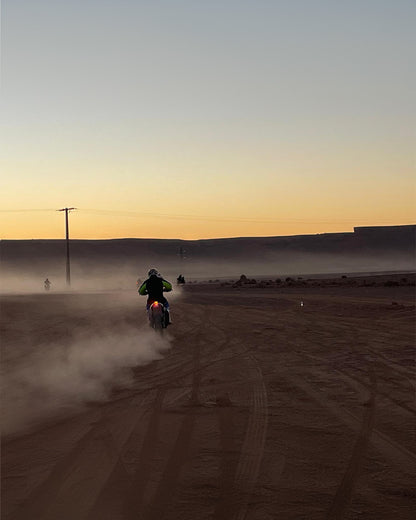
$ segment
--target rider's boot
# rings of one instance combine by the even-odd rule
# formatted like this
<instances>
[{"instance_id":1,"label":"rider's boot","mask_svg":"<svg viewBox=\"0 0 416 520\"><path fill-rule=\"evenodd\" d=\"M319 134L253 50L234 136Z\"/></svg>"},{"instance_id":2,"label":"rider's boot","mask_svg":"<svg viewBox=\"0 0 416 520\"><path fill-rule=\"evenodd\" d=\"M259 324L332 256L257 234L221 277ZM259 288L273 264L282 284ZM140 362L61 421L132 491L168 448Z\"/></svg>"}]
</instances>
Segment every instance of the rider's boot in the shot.
<instances>
[{"instance_id":1,"label":"rider's boot","mask_svg":"<svg viewBox=\"0 0 416 520\"><path fill-rule=\"evenodd\" d=\"M171 316L170 315L170 311L167 309L165 309L165 320L166 326L170 324L172 324Z\"/></svg>"}]
</instances>

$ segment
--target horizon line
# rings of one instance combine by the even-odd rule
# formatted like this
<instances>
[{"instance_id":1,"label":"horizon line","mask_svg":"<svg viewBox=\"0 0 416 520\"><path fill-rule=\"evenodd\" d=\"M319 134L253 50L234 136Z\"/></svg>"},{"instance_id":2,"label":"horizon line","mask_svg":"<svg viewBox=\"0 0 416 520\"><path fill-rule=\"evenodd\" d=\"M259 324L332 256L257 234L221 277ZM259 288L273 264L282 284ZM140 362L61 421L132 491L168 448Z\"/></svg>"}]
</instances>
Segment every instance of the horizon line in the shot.
<instances>
[{"instance_id":1,"label":"horizon line","mask_svg":"<svg viewBox=\"0 0 416 520\"><path fill-rule=\"evenodd\" d=\"M245 235L222 237L198 238L194 239L172 238L142 237L122 237L100 238L70 238L71 241L99 241L122 240L157 240L162 241L164 240L189 242L213 240L253 239L268 238L276 238L326 235L349 234L354 234L356 229L381 228L393 228L416 227L416 223L412 224L375 225L361 225L353 227L352 231L321 232L317 233L306 233L283 235ZM61 238L0 238L0 241L33 241L37 240L42 241L65 241L65 238L59 237Z\"/></svg>"}]
</instances>

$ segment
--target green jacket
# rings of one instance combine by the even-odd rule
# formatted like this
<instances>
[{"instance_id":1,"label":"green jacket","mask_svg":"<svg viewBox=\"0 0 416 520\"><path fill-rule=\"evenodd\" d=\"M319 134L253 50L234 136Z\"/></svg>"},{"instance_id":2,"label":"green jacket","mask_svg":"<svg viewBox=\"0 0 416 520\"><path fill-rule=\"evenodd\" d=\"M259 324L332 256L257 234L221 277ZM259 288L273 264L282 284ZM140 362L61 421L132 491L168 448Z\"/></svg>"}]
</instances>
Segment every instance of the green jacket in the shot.
<instances>
[{"instance_id":1,"label":"green jacket","mask_svg":"<svg viewBox=\"0 0 416 520\"><path fill-rule=\"evenodd\" d=\"M150 299L160 300L164 299L163 292L170 292L172 289L172 284L166 280L162 278L156 276L152 276L144 281L138 290L140 295L148 295Z\"/></svg>"}]
</instances>

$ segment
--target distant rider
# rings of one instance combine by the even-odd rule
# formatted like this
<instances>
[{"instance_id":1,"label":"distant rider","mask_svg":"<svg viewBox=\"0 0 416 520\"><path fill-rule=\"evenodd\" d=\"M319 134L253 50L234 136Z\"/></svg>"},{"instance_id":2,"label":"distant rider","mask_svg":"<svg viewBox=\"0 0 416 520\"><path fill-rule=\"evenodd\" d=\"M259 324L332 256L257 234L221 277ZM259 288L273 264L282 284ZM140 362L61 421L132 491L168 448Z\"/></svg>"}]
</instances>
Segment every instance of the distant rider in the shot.
<instances>
[{"instance_id":1,"label":"distant rider","mask_svg":"<svg viewBox=\"0 0 416 520\"><path fill-rule=\"evenodd\" d=\"M51 283L47 277L45 281L44 280L44 285L45 291L49 291L50 289Z\"/></svg>"},{"instance_id":2,"label":"distant rider","mask_svg":"<svg viewBox=\"0 0 416 520\"><path fill-rule=\"evenodd\" d=\"M155 301L157 301L163 304L165 309L166 315L166 323L171 324L169 308L169 304L166 298L164 297L163 292L170 292L172 289L172 284L163 278L156 269L150 269L148 273L148 279L144 281L138 290L140 295L148 295L147 304L146 308L149 310L151 304Z\"/></svg>"}]
</instances>

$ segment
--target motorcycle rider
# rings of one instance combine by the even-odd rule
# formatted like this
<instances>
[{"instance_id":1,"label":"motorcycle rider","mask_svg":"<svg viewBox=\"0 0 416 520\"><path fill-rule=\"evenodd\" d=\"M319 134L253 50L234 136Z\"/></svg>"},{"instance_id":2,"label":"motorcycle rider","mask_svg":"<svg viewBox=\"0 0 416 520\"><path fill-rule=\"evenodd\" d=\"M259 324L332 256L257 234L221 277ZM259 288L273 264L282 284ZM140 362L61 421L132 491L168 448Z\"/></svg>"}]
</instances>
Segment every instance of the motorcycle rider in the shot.
<instances>
[{"instance_id":1,"label":"motorcycle rider","mask_svg":"<svg viewBox=\"0 0 416 520\"><path fill-rule=\"evenodd\" d=\"M166 325L171 324L169 306L168 300L164 297L163 292L170 292L172 289L172 284L163 278L156 269L153 268L148 271L148 279L143 282L139 288L138 291L140 295L148 295L146 308L149 310L151 304L155 301L161 302L165 308L166 318Z\"/></svg>"}]
</instances>

